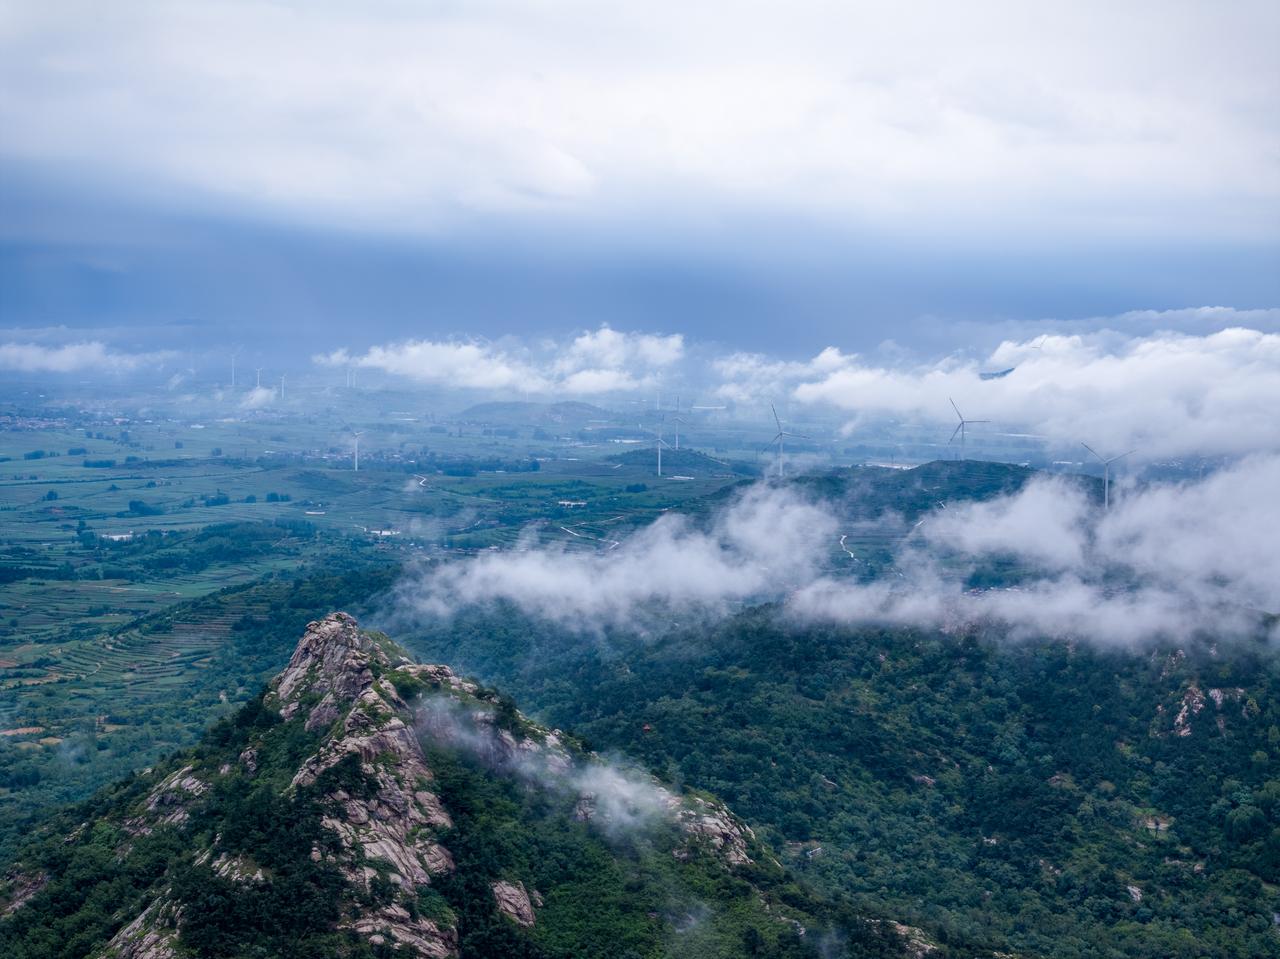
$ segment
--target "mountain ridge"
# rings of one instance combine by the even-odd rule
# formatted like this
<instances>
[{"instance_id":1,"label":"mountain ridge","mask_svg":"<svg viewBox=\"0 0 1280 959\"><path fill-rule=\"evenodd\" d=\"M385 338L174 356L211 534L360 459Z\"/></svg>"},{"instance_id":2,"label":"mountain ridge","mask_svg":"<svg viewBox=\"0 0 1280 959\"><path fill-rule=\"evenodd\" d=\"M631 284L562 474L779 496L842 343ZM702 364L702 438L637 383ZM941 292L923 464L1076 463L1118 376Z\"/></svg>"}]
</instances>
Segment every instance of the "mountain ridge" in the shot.
<instances>
[{"instance_id":1,"label":"mountain ridge","mask_svg":"<svg viewBox=\"0 0 1280 959\"><path fill-rule=\"evenodd\" d=\"M80 955L114 959L178 959L185 956L485 956L813 954L805 926L822 923L820 902L808 902L746 825L714 798L671 791L649 775L607 763L562 733L530 722L505 698L453 673L447 666L416 663L396 644L338 611L309 624L287 665L257 700L212 729L200 746L107 791L82 810L87 816L62 837L53 832L3 884L0 941L15 957ZM545 822L524 812L504 822L536 847L545 828L567 835L558 851L620 876L636 904L618 903L594 925L618 927L609 937L580 917L581 905L531 868L484 847L485 831L469 827L513 799L547 810ZM851 937L860 955L899 955L931 945L915 929L861 921ZM666 911L640 908L684 886L704 890ZM577 866L566 871L565 883L596 880ZM73 911L68 898L80 894L86 904ZM59 949L43 949L56 936L64 937Z\"/></svg>"}]
</instances>

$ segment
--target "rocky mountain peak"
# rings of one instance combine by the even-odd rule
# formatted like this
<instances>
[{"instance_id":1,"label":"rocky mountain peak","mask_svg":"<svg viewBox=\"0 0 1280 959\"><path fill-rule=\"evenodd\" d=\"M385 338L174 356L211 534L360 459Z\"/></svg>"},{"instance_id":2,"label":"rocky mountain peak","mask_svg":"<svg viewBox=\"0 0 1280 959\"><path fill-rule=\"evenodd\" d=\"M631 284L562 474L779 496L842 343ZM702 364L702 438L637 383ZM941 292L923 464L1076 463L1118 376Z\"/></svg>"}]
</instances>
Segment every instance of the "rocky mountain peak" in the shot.
<instances>
[{"instance_id":1,"label":"rocky mountain peak","mask_svg":"<svg viewBox=\"0 0 1280 959\"><path fill-rule=\"evenodd\" d=\"M638 830L675 830L662 857L678 868L736 869L752 865L756 841L750 829L717 801L675 793L641 770L610 764L512 710L499 710L497 695L459 677L446 666L418 664L384 635L361 630L353 616L337 611L308 625L287 664L260 703L245 712L208 745L163 770L114 813L122 840L116 853L124 860L138 847L180 834L186 851L141 901L125 912L100 956L116 959L179 959L212 921L203 905L218 895L228 904L240 897L279 897L281 885L308 869L337 891L331 929L386 954L427 959L452 959L464 951L458 912L442 898L441 886L483 898L492 914L534 936L543 926L544 899L528 866L487 864L483 873L468 875L458 848L475 863L474 848L460 831L478 812L465 801L452 809L433 757L464 755L491 776L507 779L560 805L566 822L577 820L608 844ZM31 897L18 874L10 879L12 908L22 908ZM795 922L765 906L763 923L788 930ZM95 832L86 822L64 842L77 843ZM246 804L275 813L245 819ZM50 877L33 872L30 885L37 891ZM307 837L301 844L282 835Z\"/></svg>"},{"instance_id":2,"label":"rocky mountain peak","mask_svg":"<svg viewBox=\"0 0 1280 959\"><path fill-rule=\"evenodd\" d=\"M272 685L283 716L288 720L302 707L304 698L329 698L331 703L354 701L373 681L372 662L385 664L387 658L381 647L361 631L355 619L345 612L333 612L321 620L309 623L288 664Z\"/></svg>"}]
</instances>

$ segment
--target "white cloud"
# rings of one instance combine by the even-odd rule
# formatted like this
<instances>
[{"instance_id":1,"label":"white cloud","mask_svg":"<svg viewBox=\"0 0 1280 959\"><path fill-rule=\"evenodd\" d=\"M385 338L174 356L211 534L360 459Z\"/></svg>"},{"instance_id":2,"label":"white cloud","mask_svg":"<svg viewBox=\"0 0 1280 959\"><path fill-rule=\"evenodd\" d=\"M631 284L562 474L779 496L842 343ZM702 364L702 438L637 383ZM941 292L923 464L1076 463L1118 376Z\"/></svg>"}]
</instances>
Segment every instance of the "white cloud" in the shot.
<instances>
[{"instance_id":1,"label":"white cloud","mask_svg":"<svg viewBox=\"0 0 1280 959\"><path fill-rule=\"evenodd\" d=\"M516 345L503 346L483 341L443 341L413 340L372 347L362 355L352 355L346 348L312 357L321 366L375 369L435 386L467 389L524 391L592 395L649 388L657 382L657 374L683 359L684 345L683 336L616 331L603 325L596 330L582 333L562 347L555 343L542 343L538 349Z\"/></svg>"},{"instance_id":2,"label":"white cloud","mask_svg":"<svg viewBox=\"0 0 1280 959\"><path fill-rule=\"evenodd\" d=\"M1013 496L934 513L897 557L898 576L867 586L823 575L789 597L789 609L800 618L955 628L990 623L1019 636L1049 636L1128 644L1157 637L1183 639L1201 633L1227 638L1256 629L1256 612L1280 612L1280 554L1275 533L1280 529L1280 503L1272 491L1280 487L1280 456L1250 458L1201 482L1152 486L1123 497L1105 514L1079 490L1054 479L1035 482ZM1017 557L1030 567L1032 575L1012 589L969 591L963 579L974 562L995 556Z\"/></svg>"},{"instance_id":3,"label":"white cloud","mask_svg":"<svg viewBox=\"0 0 1280 959\"><path fill-rule=\"evenodd\" d=\"M1047 335L1024 341L1005 341L981 363L956 357L914 367L890 367L866 362L860 357L827 350L807 364L746 368L747 377L721 387L725 396L760 389L750 375L761 368L800 402L827 404L862 415L883 414L954 422L951 397L968 417L1030 428L1057 442L1086 442L1107 452L1139 447L1138 457L1231 454L1280 448L1280 419L1272 412L1280 407L1280 334L1230 326L1204 335L1169 332L1130 337L1107 330L1075 335ZM1011 374L983 381L982 372L998 372L1012 367Z\"/></svg>"},{"instance_id":4,"label":"white cloud","mask_svg":"<svg viewBox=\"0 0 1280 959\"><path fill-rule=\"evenodd\" d=\"M721 381L716 388L716 396L741 403L760 403L762 397L778 396L793 389L797 383L812 377L824 375L844 368L856 360L856 356L848 356L835 347L827 347L809 361L789 361L777 359L761 353L738 352L716 359L712 364L712 371Z\"/></svg>"},{"instance_id":5,"label":"white cloud","mask_svg":"<svg viewBox=\"0 0 1280 959\"><path fill-rule=\"evenodd\" d=\"M941 510L928 520L923 534L930 544L973 556L1008 555L1017 557L1053 571L1077 570L1083 565L1085 548L1081 535L1093 507L1066 481L1044 481L1029 486L1018 496L1001 498L960 508Z\"/></svg>"},{"instance_id":6,"label":"white cloud","mask_svg":"<svg viewBox=\"0 0 1280 959\"><path fill-rule=\"evenodd\" d=\"M245 409L259 409L267 406L274 402L277 395L275 390L267 387L254 387L243 394L239 405Z\"/></svg>"},{"instance_id":7,"label":"white cloud","mask_svg":"<svg viewBox=\"0 0 1280 959\"><path fill-rule=\"evenodd\" d=\"M348 365L404 376L426 384L455 388L474 389L513 389L542 388L543 382L539 374L529 366L491 345L479 342L440 342L424 340L410 340L400 343L371 347L363 356L347 357L346 351L339 351L321 361L333 366L334 357L345 358Z\"/></svg>"},{"instance_id":8,"label":"white cloud","mask_svg":"<svg viewBox=\"0 0 1280 959\"><path fill-rule=\"evenodd\" d=\"M14 342L0 343L0 368L28 373L129 373L145 367L159 366L174 355L168 352L130 353L112 349L99 341L87 341L56 346Z\"/></svg>"},{"instance_id":9,"label":"white cloud","mask_svg":"<svg viewBox=\"0 0 1280 959\"><path fill-rule=\"evenodd\" d=\"M1276 233L1277 78L1272 62L1277 13L1274 3L1119 5L1095 0L1037 8L998 0L962 5L703 4L693 8L638 4L472 5L147 3L114 3L7 4L0 22L0 114L6 156L113 171L134 183L198 192L309 219L420 230L481 211L622 212L664 221L698 207L797 211L842 222L873 219L892 228L966 234L1004 222L1037 234L1096 236L1102 221L1110 233L1195 237Z\"/></svg>"},{"instance_id":10,"label":"white cloud","mask_svg":"<svg viewBox=\"0 0 1280 959\"><path fill-rule=\"evenodd\" d=\"M1110 318L1055 323L1058 330L1098 324L1085 332L1061 332L1002 342L981 360L955 353L927 363L888 363L829 346L808 360L789 360L746 351L711 356L707 346L690 347L682 336L618 331L604 325L563 342L411 341L374 346L361 354L342 349L312 357L319 366L371 368L439 387L589 396L646 391L674 383L767 413L767 402L787 399L851 413L846 432L855 432L863 422L885 417L917 419L955 427L952 398L970 418L995 422L975 428L974 437L1005 427L1040 434L1054 447L1070 446L1079 457L1083 441L1109 455L1137 447L1135 461L1192 455L1237 455L1280 448L1280 360L1280 310L1235 311L1221 307L1167 311L1137 311ZM1263 328L1237 325L1247 318ZM1166 323L1178 330L1151 330ZM1012 369L996 379L982 377Z\"/></svg>"},{"instance_id":11,"label":"white cloud","mask_svg":"<svg viewBox=\"0 0 1280 959\"><path fill-rule=\"evenodd\" d=\"M665 368L677 362L684 356L684 340L681 334L662 335L622 332L603 326L596 330L583 333L574 339L555 366L562 371L569 371L598 368L609 369L623 369L634 366L646 368Z\"/></svg>"},{"instance_id":12,"label":"white cloud","mask_svg":"<svg viewBox=\"0 0 1280 959\"><path fill-rule=\"evenodd\" d=\"M421 579L406 583L400 595L406 606L428 615L447 615L461 606L498 600L510 602L530 613L585 631L633 623L641 607L659 604L653 615L662 617L672 610L717 610L730 603L773 594L812 577L835 526L831 515L785 491L757 486L721 513L709 530L695 527L686 517L669 513L606 553L587 553L545 548L492 553L438 567Z\"/></svg>"},{"instance_id":13,"label":"white cloud","mask_svg":"<svg viewBox=\"0 0 1280 959\"><path fill-rule=\"evenodd\" d=\"M415 615L444 616L463 606L500 600L569 628L591 631L607 626L658 629L691 613L724 614L736 604L784 597L787 612L801 620L897 624L951 630L990 625L1017 637L1057 637L1127 644L1160 637L1182 640L1202 631L1226 639L1254 630L1258 611L1280 612L1280 497L1280 455L1249 458L1202 481L1124 490L1107 512L1078 485L1058 478L1038 479L1013 495L936 510L896 545L894 570L876 581L860 582L832 566L839 532L846 531L834 507L804 502L782 487L757 486L722 511L704 530L671 513L609 551L590 553L541 548L487 554L443 565L401 586L402 609ZM994 558L1012 559L1021 576L1012 588L970 590L968 576Z\"/></svg>"}]
</instances>

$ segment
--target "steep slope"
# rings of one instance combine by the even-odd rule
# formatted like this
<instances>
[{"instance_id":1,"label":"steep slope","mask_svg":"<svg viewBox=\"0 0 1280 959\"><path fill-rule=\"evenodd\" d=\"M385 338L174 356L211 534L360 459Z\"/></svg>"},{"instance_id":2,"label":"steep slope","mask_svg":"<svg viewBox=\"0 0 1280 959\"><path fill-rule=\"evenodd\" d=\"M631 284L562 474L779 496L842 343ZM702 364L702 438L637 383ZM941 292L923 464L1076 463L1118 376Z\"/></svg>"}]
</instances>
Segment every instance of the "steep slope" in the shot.
<instances>
[{"instance_id":1,"label":"steep slope","mask_svg":"<svg viewBox=\"0 0 1280 959\"><path fill-rule=\"evenodd\" d=\"M184 956L420 956L807 956L824 943L838 954L862 956L919 954L933 945L814 898L795 885L745 825L709 796L679 795L645 774L605 761L520 715L510 701L457 677L447 667L416 664L386 638L362 631L347 614L336 613L309 624L288 665L259 698L209 732L200 746L107 791L52 822L5 879L1 893L0 954L17 958L86 956L121 959L177 959Z\"/></svg>"}]
</instances>

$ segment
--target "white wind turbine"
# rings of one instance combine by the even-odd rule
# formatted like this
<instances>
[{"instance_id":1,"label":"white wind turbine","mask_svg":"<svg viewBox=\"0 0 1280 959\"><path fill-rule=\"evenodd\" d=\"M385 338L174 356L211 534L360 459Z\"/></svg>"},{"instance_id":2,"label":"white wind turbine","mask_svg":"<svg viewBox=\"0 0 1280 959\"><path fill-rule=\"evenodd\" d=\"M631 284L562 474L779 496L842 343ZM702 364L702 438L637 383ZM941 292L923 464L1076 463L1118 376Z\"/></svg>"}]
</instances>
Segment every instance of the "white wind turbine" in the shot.
<instances>
[{"instance_id":1,"label":"white wind turbine","mask_svg":"<svg viewBox=\"0 0 1280 959\"><path fill-rule=\"evenodd\" d=\"M1108 459L1104 458L1091 447L1081 442L1081 445L1100 461L1104 468L1104 509L1109 509L1109 492L1110 470L1111 464L1137 451L1133 449Z\"/></svg>"},{"instance_id":2,"label":"white wind turbine","mask_svg":"<svg viewBox=\"0 0 1280 959\"><path fill-rule=\"evenodd\" d=\"M949 444L953 442L958 434L961 440L961 460L965 460L965 452L967 433L967 425L979 423L989 423L989 420L966 419L955 404L953 399L948 398L959 419L959 423L949 440Z\"/></svg>"},{"instance_id":3,"label":"white wind turbine","mask_svg":"<svg viewBox=\"0 0 1280 959\"><path fill-rule=\"evenodd\" d=\"M261 373L264 368L255 368L256 379L255 384L255 388L260 389L261 387Z\"/></svg>"},{"instance_id":4,"label":"white wind turbine","mask_svg":"<svg viewBox=\"0 0 1280 959\"><path fill-rule=\"evenodd\" d=\"M236 384L236 362L238 357L243 350L243 346L237 346L231 354L231 387L234 391Z\"/></svg>"},{"instance_id":5,"label":"white wind turbine","mask_svg":"<svg viewBox=\"0 0 1280 959\"><path fill-rule=\"evenodd\" d=\"M354 441L354 460L353 471L359 471L359 449L360 437L367 431L359 431L351 430ZM425 476L422 481L425 483Z\"/></svg>"},{"instance_id":6,"label":"white wind turbine","mask_svg":"<svg viewBox=\"0 0 1280 959\"><path fill-rule=\"evenodd\" d=\"M784 441L785 437L808 439L807 435L793 433L783 429L774 405L771 401L770 405L778 431L771 443L777 446L776 458L777 468L777 474L780 479L783 475Z\"/></svg>"},{"instance_id":7,"label":"white wind turbine","mask_svg":"<svg viewBox=\"0 0 1280 959\"><path fill-rule=\"evenodd\" d=\"M662 450L664 446L670 448L663 438L663 418L660 414L658 422L658 428L656 432L649 430L638 424L638 428L645 432L648 432L655 437L655 443L657 458L657 476L662 477Z\"/></svg>"},{"instance_id":8,"label":"white wind turbine","mask_svg":"<svg viewBox=\"0 0 1280 959\"><path fill-rule=\"evenodd\" d=\"M285 398L285 383L286 375L281 373L280 380L280 400L283 402Z\"/></svg>"},{"instance_id":9,"label":"white wind turbine","mask_svg":"<svg viewBox=\"0 0 1280 959\"><path fill-rule=\"evenodd\" d=\"M674 449L678 451L680 448L679 429L680 425L686 422L680 415L680 398L677 394L675 406L675 414L672 418L675 424L674 431Z\"/></svg>"}]
</instances>

